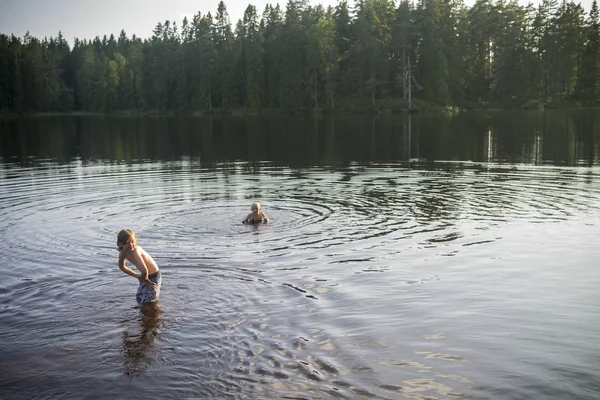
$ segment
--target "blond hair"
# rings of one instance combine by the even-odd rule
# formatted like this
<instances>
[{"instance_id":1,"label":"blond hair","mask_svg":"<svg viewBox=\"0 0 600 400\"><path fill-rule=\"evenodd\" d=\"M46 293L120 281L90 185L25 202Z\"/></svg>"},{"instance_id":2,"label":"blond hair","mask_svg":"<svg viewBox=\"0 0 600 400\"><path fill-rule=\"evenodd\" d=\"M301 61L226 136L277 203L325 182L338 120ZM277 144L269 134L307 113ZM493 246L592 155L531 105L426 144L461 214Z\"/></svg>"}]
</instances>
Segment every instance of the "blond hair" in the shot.
<instances>
[{"instance_id":1,"label":"blond hair","mask_svg":"<svg viewBox=\"0 0 600 400\"><path fill-rule=\"evenodd\" d=\"M128 229L123 229L118 233L117 238L117 247L119 251L122 250L124 244L128 243L129 241L133 239L133 240L137 239L135 234L132 230Z\"/></svg>"}]
</instances>

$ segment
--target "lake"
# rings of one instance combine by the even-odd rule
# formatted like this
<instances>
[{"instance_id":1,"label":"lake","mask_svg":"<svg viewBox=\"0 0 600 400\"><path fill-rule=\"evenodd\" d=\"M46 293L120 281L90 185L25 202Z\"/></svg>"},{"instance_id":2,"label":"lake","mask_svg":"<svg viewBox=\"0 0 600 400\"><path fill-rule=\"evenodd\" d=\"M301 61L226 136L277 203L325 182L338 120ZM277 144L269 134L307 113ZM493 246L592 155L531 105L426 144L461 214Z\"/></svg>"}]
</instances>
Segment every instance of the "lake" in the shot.
<instances>
[{"instance_id":1,"label":"lake","mask_svg":"<svg viewBox=\"0 0 600 400\"><path fill-rule=\"evenodd\" d=\"M269 399L597 399L600 395L600 247L597 242L600 219L600 112L594 110L540 112L475 112L452 115L296 117L56 117L0 119L0 266L3 278L0 284L0 399L152 398ZM164 275L159 303L141 309L134 300L138 281L118 270L116 234L123 227L137 232L138 243L154 257ZM241 224L256 200L272 222L254 227Z\"/></svg>"}]
</instances>

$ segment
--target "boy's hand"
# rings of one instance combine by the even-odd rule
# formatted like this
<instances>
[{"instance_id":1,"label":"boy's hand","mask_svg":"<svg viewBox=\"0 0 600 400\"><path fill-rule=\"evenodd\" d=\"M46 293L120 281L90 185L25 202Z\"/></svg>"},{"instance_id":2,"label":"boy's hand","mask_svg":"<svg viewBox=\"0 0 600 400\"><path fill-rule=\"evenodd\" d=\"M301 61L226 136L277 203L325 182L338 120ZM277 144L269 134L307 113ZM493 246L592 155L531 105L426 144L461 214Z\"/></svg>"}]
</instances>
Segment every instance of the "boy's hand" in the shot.
<instances>
[{"instance_id":1,"label":"boy's hand","mask_svg":"<svg viewBox=\"0 0 600 400\"><path fill-rule=\"evenodd\" d=\"M144 284L148 287L152 289L156 289L156 284L150 280L148 279L147 278L144 282Z\"/></svg>"}]
</instances>

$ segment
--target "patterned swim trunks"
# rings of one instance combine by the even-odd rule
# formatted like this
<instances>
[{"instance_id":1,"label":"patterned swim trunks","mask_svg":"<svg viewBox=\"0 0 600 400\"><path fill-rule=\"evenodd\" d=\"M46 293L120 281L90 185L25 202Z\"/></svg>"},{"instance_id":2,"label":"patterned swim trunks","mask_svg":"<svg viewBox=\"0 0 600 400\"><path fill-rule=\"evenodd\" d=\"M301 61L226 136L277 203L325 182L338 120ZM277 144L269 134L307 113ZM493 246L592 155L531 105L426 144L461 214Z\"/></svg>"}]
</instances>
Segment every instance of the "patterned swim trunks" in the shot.
<instances>
[{"instance_id":1,"label":"patterned swim trunks","mask_svg":"<svg viewBox=\"0 0 600 400\"><path fill-rule=\"evenodd\" d=\"M162 276L160 271L157 272L148 276L148 279L156 284L156 288L152 289L145 285L144 284L140 284L137 291L136 296L137 301L143 304L155 302L159 297L162 280Z\"/></svg>"}]
</instances>

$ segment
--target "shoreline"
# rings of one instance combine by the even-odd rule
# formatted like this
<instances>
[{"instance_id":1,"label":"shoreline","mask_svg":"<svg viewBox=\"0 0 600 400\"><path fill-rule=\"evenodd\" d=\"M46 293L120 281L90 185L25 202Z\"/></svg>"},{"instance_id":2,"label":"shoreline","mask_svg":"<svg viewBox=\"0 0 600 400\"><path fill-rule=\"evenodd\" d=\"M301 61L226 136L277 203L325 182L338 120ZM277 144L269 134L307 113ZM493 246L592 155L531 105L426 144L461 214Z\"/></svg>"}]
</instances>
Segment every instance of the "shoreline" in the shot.
<instances>
[{"instance_id":1,"label":"shoreline","mask_svg":"<svg viewBox=\"0 0 600 400\"><path fill-rule=\"evenodd\" d=\"M10 112L0 111L0 118L4 119L15 118L73 117L171 117L190 116L194 117L209 116L217 117L224 116L233 116L237 117L252 116L343 116L354 115L358 116L377 115L392 115L403 116L411 114L453 114L463 112L541 112L555 110L577 110L596 109L600 107L589 107L578 105L567 105L559 107L548 106L535 108L487 107L462 108L449 106L444 107L438 106L412 110L400 109L339 109L331 111L320 109L296 110L272 109L242 109L181 111L141 110L120 110L109 112L99 112L77 111L67 112L63 111L41 112Z\"/></svg>"}]
</instances>

